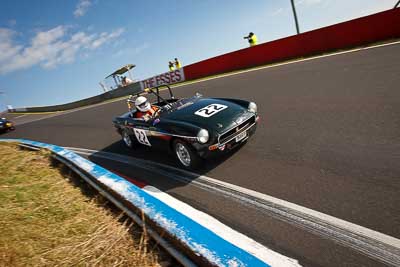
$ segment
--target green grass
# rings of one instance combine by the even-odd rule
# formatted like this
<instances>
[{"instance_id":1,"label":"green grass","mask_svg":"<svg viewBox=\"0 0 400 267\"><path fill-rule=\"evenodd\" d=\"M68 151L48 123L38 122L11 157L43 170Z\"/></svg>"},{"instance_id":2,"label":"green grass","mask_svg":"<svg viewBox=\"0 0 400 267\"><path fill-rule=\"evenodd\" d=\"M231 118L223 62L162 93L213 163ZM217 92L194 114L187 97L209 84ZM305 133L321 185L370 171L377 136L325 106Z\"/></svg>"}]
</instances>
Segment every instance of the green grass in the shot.
<instances>
[{"instance_id":1,"label":"green grass","mask_svg":"<svg viewBox=\"0 0 400 267\"><path fill-rule=\"evenodd\" d=\"M34 152L19 150L15 144L0 144L0 266L158 266L163 257L169 258L149 241L146 234L125 216L114 209L110 209L108 203L84 183L79 186L79 180L71 176L67 176L58 168L52 165L48 153L42 152Z\"/></svg>"}]
</instances>

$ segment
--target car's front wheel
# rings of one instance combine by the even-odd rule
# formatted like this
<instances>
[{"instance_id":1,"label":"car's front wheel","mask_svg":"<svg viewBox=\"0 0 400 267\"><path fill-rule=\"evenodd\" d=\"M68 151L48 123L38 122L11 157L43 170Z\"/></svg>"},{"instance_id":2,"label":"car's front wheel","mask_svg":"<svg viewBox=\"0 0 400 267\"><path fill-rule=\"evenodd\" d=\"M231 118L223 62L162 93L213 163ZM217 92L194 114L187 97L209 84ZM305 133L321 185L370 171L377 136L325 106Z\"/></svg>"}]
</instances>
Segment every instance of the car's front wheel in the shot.
<instances>
[{"instance_id":1,"label":"car's front wheel","mask_svg":"<svg viewBox=\"0 0 400 267\"><path fill-rule=\"evenodd\" d=\"M124 143L127 147L132 149L134 146L134 141L132 139L131 135L125 130L123 130L121 134L122 135L122 139Z\"/></svg>"},{"instance_id":2,"label":"car's front wheel","mask_svg":"<svg viewBox=\"0 0 400 267\"><path fill-rule=\"evenodd\" d=\"M192 147L185 142L181 140L178 139L174 141L173 145L173 149L176 156L179 162L184 168L189 169L195 169L200 166L201 160L199 156Z\"/></svg>"}]
</instances>

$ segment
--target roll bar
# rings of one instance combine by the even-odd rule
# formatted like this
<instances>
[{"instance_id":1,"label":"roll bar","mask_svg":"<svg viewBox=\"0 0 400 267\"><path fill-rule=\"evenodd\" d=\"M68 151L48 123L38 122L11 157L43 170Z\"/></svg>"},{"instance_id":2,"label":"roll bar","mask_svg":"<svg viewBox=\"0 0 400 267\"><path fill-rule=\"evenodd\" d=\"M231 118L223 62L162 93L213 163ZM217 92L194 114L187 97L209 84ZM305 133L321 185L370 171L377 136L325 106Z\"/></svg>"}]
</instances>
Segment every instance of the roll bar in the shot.
<instances>
[{"instance_id":1,"label":"roll bar","mask_svg":"<svg viewBox=\"0 0 400 267\"><path fill-rule=\"evenodd\" d=\"M164 87L168 87L167 88L169 92L171 100L172 99L174 99L174 96L171 89L169 85L161 85L163 86L159 86L155 87L156 91L155 91L150 88L146 88L144 91L148 93L151 93L157 96L157 102L160 102L160 99L166 103L167 105L168 103L165 99L160 96L160 88Z\"/></svg>"}]
</instances>

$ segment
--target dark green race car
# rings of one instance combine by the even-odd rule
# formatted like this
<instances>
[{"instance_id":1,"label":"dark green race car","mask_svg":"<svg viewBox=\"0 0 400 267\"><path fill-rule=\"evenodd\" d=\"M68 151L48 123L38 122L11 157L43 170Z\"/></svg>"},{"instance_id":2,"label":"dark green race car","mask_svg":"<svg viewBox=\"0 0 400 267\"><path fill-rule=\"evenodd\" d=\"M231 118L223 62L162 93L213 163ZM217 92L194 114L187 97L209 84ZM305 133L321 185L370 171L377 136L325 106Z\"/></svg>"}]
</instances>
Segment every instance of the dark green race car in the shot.
<instances>
[{"instance_id":1,"label":"dark green race car","mask_svg":"<svg viewBox=\"0 0 400 267\"><path fill-rule=\"evenodd\" d=\"M119 117L113 119L114 126L121 135L124 142L128 147L133 148L139 144L152 147L164 147L172 150L181 165L188 169L194 169L198 167L201 160L231 149L244 142L255 133L258 120L256 103L243 100L223 98L205 98L198 94L190 98L175 99L171 90L168 86L170 95L169 99L163 99L159 93L159 87L154 90L146 89L147 92L156 95L157 101L151 104L160 108L153 117L147 121L136 118L137 109L133 109Z\"/></svg>"},{"instance_id":2,"label":"dark green race car","mask_svg":"<svg viewBox=\"0 0 400 267\"><path fill-rule=\"evenodd\" d=\"M0 132L5 132L10 130L14 130L15 128L14 124L10 121L5 118L0 118Z\"/></svg>"}]
</instances>

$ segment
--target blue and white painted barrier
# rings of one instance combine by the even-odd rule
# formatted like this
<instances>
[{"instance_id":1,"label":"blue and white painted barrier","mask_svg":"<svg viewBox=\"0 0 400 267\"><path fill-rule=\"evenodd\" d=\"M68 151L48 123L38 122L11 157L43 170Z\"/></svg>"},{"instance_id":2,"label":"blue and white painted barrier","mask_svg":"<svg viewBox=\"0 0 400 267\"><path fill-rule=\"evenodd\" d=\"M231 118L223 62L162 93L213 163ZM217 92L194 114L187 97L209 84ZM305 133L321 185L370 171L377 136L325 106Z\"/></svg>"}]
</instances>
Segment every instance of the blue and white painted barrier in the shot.
<instances>
[{"instance_id":1,"label":"blue and white painted barrier","mask_svg":"<svg viewBox=\"0 0 400 267\"><path fill-rule=\"evenodd\" d=\"M221 237L214 232L172 208L162 201L117 175L82 157L73 152L58 146L39 142L22 139L0 139L0 142L15 142L30 146L47 149L71 163L87 173L99 183L110 189L124 199L140 210L155 224L163 229L171 236L193 252L198 257L206 260L211 265L222 266L299 266L298 262L279 254L275 255L269 260L254 253L242 249ZM255 241L253 245L259 245Z\"/></svg>"}]
</instances>

